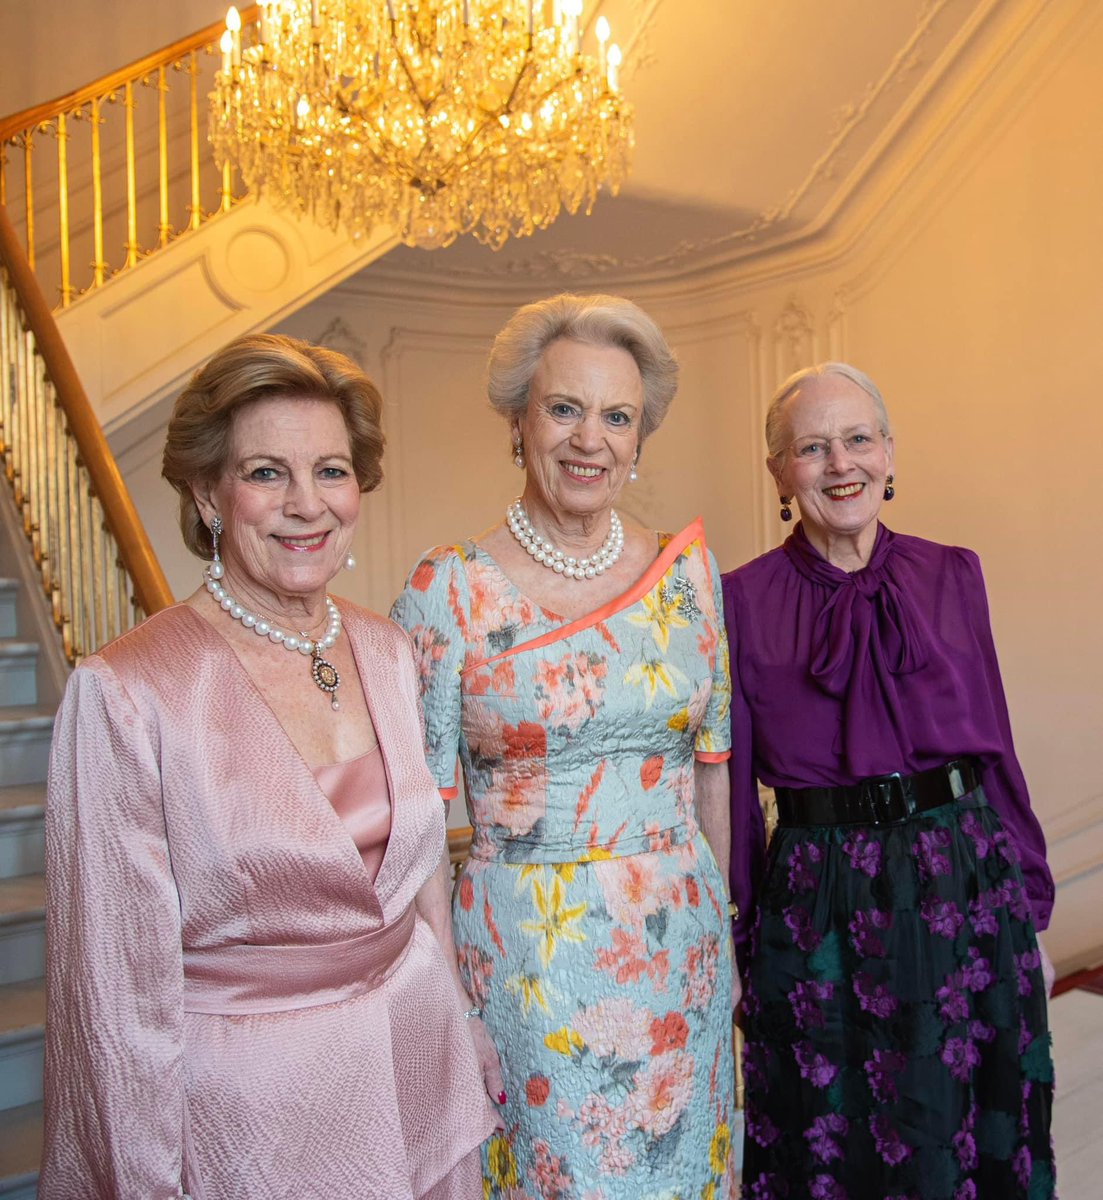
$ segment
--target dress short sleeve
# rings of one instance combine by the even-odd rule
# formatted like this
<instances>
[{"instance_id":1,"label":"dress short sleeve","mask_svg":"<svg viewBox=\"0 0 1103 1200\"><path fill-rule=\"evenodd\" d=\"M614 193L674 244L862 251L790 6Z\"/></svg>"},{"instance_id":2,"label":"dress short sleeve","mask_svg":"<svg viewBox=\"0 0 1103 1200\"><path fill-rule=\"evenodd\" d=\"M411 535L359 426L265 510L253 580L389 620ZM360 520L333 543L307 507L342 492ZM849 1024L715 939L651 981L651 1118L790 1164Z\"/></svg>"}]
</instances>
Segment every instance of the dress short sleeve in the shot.
<instances>
[{"instance_id":1,"label":"dress short sleeve","mask_svg":"<svg viewBox=\"0 0 1103 1200\"><path fill-rule=\"evenodd\" d=\"M468 590L461 549L457 547L442 547L429 552L417 562L391 611L391 617L409 633L412 642L424 714L426 759L443 800L453 800L457 794L457 757L461 724L461 673L466 651L469 603Z\"/></svg>"},{"instance_id":2,"label":"dress short sleeve","mask_svg":"<svg viewBox=\"0 0 1103 1200\"><path fill-rule=\"evenodd\" d=\"M711 600L704 613L706 629L701 642L703 652L708 654L712 661L712 687L705 714L696 736L695 757L700 762L724 762L730 757L731 733L729 718L731 687L728 647L723 617L723 602L720 573L712 552L705 548L704 554L709 575Z\"/></svg>"}]
</instances>

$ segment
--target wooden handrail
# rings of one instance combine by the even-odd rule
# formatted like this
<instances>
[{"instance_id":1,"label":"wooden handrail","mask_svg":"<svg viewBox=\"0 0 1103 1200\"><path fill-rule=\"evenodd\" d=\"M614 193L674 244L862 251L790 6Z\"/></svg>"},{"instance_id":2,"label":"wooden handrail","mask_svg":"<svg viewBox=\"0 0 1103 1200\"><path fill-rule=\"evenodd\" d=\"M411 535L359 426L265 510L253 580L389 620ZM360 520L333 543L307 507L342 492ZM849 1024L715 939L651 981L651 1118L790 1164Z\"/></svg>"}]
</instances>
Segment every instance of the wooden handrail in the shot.
<instances>
[{"instance_id":1,"label":"wooden handrail","mask_svg":"<svg viewBox=\"0 0 1103 1200\"><path fill-rule=\"evenodd\" d=\"M224 21L219 21L59 98L48 101L0 119L0 143L61 114L121 88L128 82L148 75L162 66L169 65L192 51L201 49L218 39L225 26ZM259 17L259 5L249 5L240 9L243 27L255 22Z\"/></svg>"},{"instance_id":2,"label":"wooden handrail","mask_svg":"<svg viewBox=\"0 0 1103 1200\"><path fill-rule=\"evenodd\" d=\"M171 591L126 488L52 314L4 207L0 204L0 256L10 276L26 320L66 418L125 569L133 582L136 602L147 615L174 603Z\"/></svg>"}]
</instances>

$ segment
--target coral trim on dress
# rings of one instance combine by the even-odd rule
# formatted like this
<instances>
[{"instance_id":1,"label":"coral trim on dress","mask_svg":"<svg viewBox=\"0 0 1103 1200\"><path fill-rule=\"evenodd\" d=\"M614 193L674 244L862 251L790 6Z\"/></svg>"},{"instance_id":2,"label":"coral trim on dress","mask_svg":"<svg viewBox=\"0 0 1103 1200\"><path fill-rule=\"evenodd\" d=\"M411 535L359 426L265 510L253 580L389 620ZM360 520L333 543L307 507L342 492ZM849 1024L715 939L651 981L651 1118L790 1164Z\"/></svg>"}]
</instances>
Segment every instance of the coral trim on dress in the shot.
<instances>
[{"instance_id":1,"label":"coral trim on dress","mask_svg":"<svg viewBox=\"0 0 1103 1200\"><path fill-rule=\"evenodd\" d=\"M592 612L538 637L518 644L496 655L469 664L460 672L461 676L492 663L516 654L542 648L569 637L576 633L596 625L640 600L655 586L681 554L696 541L700 541L703 552L706 548L702 519L698 517L680 532L672 537L641 577L626 591Z\"/></svg>"}]
</instances>

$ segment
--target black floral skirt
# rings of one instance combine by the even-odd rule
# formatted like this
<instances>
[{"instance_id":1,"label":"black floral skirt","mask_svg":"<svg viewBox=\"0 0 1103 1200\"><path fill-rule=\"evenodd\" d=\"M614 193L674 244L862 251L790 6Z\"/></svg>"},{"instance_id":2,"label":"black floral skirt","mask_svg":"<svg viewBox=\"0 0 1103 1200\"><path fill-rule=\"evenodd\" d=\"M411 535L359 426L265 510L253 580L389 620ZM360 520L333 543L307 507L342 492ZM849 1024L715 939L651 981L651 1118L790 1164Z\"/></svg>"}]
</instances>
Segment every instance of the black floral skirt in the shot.
<instances>
[{"instance_id":1,"label":"black floral skirt","mask_svg":"<svg viewBox=\"0 0 1103 1200\"><path fill-rule=\"evenodd\" d=\"M748 1200L1041 1200L1054 1196L1054 1167L1050 1135L1053 1071L1040 959L1015 847L980 791L896 825L779 828L774 836L760 900L744 1003L746 1106L743 1197Z\"/></svg>"}]
</instances>

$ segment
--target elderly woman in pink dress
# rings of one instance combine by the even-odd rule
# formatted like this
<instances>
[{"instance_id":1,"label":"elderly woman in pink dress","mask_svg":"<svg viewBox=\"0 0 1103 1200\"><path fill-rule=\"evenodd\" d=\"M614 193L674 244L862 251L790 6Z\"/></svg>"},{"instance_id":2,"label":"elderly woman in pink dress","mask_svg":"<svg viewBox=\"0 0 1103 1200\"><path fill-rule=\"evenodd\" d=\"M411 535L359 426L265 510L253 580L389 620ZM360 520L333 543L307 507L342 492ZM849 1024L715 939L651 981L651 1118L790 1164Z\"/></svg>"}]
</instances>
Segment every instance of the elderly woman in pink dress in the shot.
<instances>
[{"instance_id":1,"label":"elderly woman in pink dress","mask_svg":"<svg viewBox=\"0 0 1103 1200\"><path fill-rule=\"evenodd\" d=\"M45 1140L40 1195L46 1200L284 1197L475 1200L481 1196L479 1146L495 1127L502 1085L495 1052L461 984L452 947L443 810L422 754L415 671L408 639L394 623L326 595L329 583L348 557L362 495L381 482L381 396L355 365L339 354L287 338L260 334L235 341L198 372L178 401L169 428L163 473L180 495L182 532L190 550L209 561L198 590L84 661L71 679L55 730L47 810L48 996Z\"/></svg>"}]
</instances>

